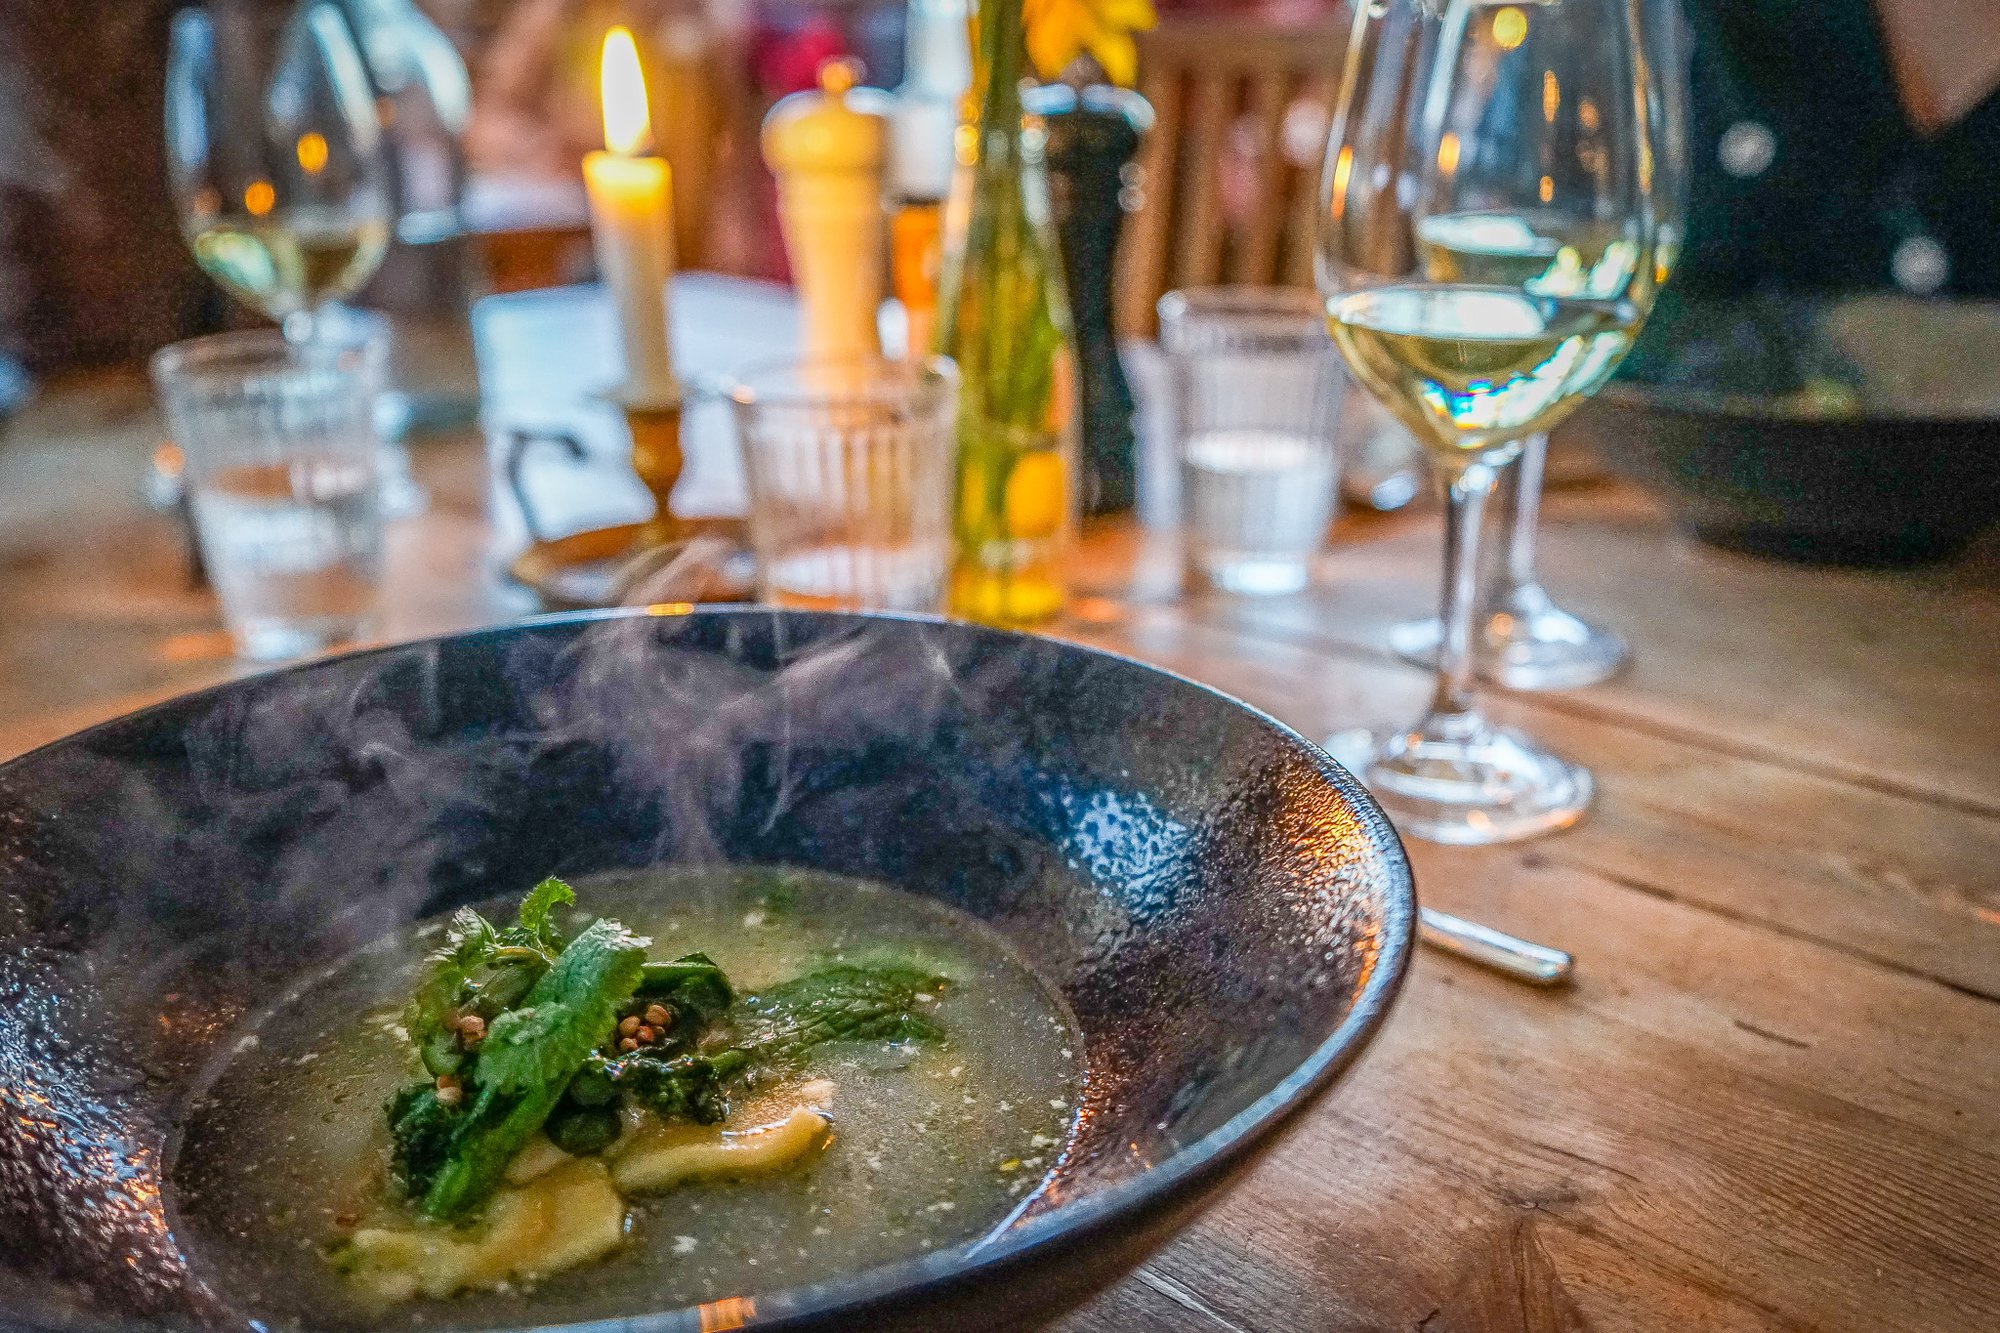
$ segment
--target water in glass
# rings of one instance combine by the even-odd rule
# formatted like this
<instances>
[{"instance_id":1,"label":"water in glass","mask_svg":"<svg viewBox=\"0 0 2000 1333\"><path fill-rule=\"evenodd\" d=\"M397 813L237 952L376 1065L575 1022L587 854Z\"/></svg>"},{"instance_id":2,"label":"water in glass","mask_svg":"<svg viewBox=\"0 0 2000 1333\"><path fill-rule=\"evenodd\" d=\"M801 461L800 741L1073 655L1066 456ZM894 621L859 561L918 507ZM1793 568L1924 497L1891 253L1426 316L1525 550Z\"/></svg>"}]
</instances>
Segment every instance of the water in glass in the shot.
<instances>
[{"instance_id":1,"label":"water in glass","mask_svg":"<svg viewBox=\"0 0 2000 1333\"><path fill-rule=\"evenodd\" d=\"M307 343L290 342L273 329L197 339L163 349L152 367L170 429L186 460L184 477L206 566L241 657L258 662L307 656L368 632L383 571L379 450L374 424L383 348L378 337L344 343L326 332Z\"/></svg>"},{"instance_id":2,"label":"water in glass","mask_svg":"<svg viewBox=\"0 0 2000 1333\"><path fill-rule=\"evenodd\" d=\"M310 454L279 463L244 464L228 468L193 486L190 494L205 560L236 638L250 660L280 660L308 655L359 633L373 612L380 575L381 531L374 471L365 461Z\"/></svg>"},{"instance_id":3,"label":"water in glass","mask_svg":"<svg viewBox=\"0 0 2000 1333\"><path fill-rule=\"evenodd\" d=\"M1192 575L1226 592L1279 595L1303 588L1334 513L1340 468L1335 439L1341 380L1316 296L1304 289L1236 287L1186 290L1168 294L1159 305L1173 391L1188 562Z\"/></svg>"}]
</instances>

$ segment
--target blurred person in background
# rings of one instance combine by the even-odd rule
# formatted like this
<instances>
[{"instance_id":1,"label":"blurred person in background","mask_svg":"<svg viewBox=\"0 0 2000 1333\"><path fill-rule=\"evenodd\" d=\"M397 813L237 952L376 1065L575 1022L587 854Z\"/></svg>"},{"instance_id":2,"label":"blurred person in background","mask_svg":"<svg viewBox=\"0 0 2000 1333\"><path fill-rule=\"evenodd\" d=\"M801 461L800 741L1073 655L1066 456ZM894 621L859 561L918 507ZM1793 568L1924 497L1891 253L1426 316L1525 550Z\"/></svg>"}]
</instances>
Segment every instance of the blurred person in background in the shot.
<instances>
[{"instance_id":1,"label":"blurred person in background","mask_svg":"<svg viewBox=\"0 0 2000 1333\"><path fill-rule=\"evenodd\" d=\"M1683 0L1694 36L1690 120L1691 182L1687 247L1676 285L1734 293L1767 289L1843 291L1890 288L1916 296L2000 297L2000 0Z\"/></svg>"}]
</instances>

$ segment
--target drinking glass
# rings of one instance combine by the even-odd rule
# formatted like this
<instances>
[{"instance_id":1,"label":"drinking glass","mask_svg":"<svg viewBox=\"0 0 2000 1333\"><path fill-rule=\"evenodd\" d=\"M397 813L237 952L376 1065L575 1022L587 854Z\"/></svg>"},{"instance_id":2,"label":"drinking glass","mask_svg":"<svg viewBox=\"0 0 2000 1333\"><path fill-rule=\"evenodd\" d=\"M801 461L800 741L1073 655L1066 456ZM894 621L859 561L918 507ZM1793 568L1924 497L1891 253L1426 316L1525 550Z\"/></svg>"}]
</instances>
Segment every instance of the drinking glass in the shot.
<instances>
[{"instance_id":1,"label":"drinking glass","mask_svg":"<svg viewBox=\"0 0 2000 1333\"><path fill-rule=\"evenodd\" d=\"M1335 344L1362 385L1418 435L1447 494L1449 510L1437 677L1429 710L1415 725L1385 734L1343 734L1328 746L1357 770L1406 833L1436 841L1473 845L1527 837L1571 824L1587 810L1594 786L1587 770L1484 718L1474 694L1471 651L1481 519L1500 467L1603 384L1628 350L1652 296L1659 221L1653 203L1649 147L1654 133L1636 27L1639 0L1585 0L1499 5L1463 0L1379 0L1357 8L1343 67L1323 184L1318 273ZM1559 242L1537 271L1562 264L1578 270L1573 288L1531 291L1521 277L1449 267L1464 253L1483 260L1497 237L1525 232Z\"/></svg>"},{"instance_id":2,"label":"drinking glass","mask_svg":"<svg viewBox=\"0 0 2000 1333\"><path fill-rule=\"evenodd\" d=\"M312 337L315 311L365 285L384 259L391 225L391 195L379 119L364 63L344 14L331 0L308 1L292 14L272 41L259 23L256 6L238 6L214 17L199 7L181 11L173 20L167 77L166 122L170 183L186 237L200 266L236 298L278 322L295 342Z\"/></svg>"},{"instance_id":3,"label":"drinking glass","mask_svg":"<svg viewBox=\"0 0 2000 1333\"><path fill-rule=\"evenodd\" d=\"M1618 634L1578 617L1553 602L1536 573L1536 540L1548 438L1540 431L1524 440L1520 458L1500 477L1500 552L1484 592L1474 646L1477 668L1483 677L1516 690L1578 689L1616 674L1630 653ZM1677 257L1685 207L1687 156L1686 138L1687 50L1680 7L1671 0L1646 0L1638 20L1639 94L1648 101L1653 208L1658 230L1653 252L1655 284L1664 284ZM1521 281L1530 290L1560 295L1588 289L1593 281L1616 286L1617 274L1601 272L1604 255L1577 251L1578 228L1560 223L1540 234L1533 227L1485 226L1483 236L1460 234L1470 245L1436 252L1426 266L1477 274L1482 281ZM1389 641L1400 656L1423 665L1434 665L1441 627L1434 617L1393 626ZM1430 225L1451 230L1449 219L1436 219Z\"/></svg>"},{"instance_id":4,"label":"drinking glass","mask_svg":"<svg viewBox=\"0 0 2000 1333\"><path fill-rule=\"evenodd\" d=\"M1254 594L1292 593L1307 585L1312 557L1321 547L1334 512L1338 483L1337 423L1342 377L1324 326L1324 311L1317 294L1308 289L1238 286L1168 292L1158 306L1174 404L1177 451L1181 466L1183 523L1189 567L1200 577L1224 591Z\"/></svg>"},{"instance_id":5,"label":"drinking glass","mask_svg":"<svg viewBox=\"0 0 2000 1333\"><path fill-rule=\"evenodd\" d=\"M818 360L782 364L743 373L730 385L749 496L749 530L764 601L791 607L936 611L942 604L951 556L951 502L958 377L950 360L935 358L923 363L877 360Z\"/></svg>"},{"instance_id":6,"label":"drinking glass","mask_svg":"<svg viewBox=\"0 0 2000 1333\"><path fill-rule=\"evenodd\" d=\"M382 570L382 518L379 501L379 451L373 422L384 360L379 339L349 340L327 333L301 344L268 329L211 336L173 345L156 353L151 366L169 429L183 456L183 479L204 561L241 657L264 663L306 656L366 633L377 606Z\"/></svg>"}]
</instances>

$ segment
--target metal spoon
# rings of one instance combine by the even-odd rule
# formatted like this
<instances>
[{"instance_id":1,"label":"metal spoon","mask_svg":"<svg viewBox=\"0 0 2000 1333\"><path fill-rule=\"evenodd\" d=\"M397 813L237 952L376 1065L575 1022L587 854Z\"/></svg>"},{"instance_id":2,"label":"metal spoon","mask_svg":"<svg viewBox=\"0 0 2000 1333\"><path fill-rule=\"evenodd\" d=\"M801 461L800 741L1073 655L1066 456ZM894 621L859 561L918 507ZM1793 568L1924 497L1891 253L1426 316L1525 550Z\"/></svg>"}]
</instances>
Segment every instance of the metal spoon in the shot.
<instances>
[{"instance_id":1,"label":"metal spoon","mask_svg":"<svg viewBox=\"0 0 2000 1333\"><path fill-rule=\"evenodd\" d=\"M1575 961L1570 953L1528 941L1472 921L1427 908L1420 910L1419 936L1422 942L1522 982L1540 987L1559 987L1571 982Z\"/></svg>"}]
</instances>

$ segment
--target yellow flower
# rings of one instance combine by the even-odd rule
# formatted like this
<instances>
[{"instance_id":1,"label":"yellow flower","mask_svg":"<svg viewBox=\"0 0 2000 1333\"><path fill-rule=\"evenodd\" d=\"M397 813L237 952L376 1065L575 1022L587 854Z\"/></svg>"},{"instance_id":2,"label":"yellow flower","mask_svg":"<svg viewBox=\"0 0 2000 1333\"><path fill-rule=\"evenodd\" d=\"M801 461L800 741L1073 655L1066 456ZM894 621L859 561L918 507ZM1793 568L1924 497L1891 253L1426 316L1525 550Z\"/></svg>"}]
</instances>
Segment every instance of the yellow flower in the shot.
<instances>
[{"instance_id":1,"label":"yellow flower","mask_svg":"<svg viewBox=\"0 0 2000 1333\"><path fill-rule=\"evenodd\" d=\"M1094 57L1112 83L1131 87L1137 75L1137 52L1132 33L1152 28L1157 21L1152 0L1024 0L1023 16L1028 52L1041 77L1056 79L1068 64L1086 51Z\"/></svg>"}]
</instances>

